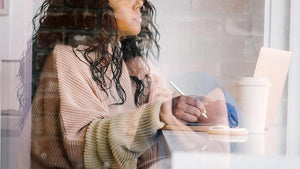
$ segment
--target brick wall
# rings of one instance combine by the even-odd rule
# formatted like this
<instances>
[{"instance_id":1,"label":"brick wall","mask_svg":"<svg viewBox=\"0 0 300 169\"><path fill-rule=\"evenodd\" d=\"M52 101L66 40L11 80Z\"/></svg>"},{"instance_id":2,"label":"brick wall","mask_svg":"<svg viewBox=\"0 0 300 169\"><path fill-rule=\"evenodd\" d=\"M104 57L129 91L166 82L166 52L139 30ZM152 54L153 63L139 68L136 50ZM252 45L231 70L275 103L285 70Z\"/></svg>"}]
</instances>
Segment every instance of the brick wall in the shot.
<instances>
[{"instance_id":1,"label":"brick wall","mask_svg":"<svg viewBox=\"0 0 300 169\"><path fill-rule=\"evenodd\" d=\"M37 36L37 43L35 44L36 50L37 55L44 55L49 53L53 48L56 43L62 43L67 44L71 43L77 34L80 30L85 30L94 31L97 27L97 15L96 11L91 7L96 4L97 0L89 1L88 5L90 10L84 9L83 2L82 0L78 1L72 0L52 0L54 4L55 8L48 10L50 11L47 18L43 22L40 26L40 32ZM69 11L73 10L77 11L75 14L70 12ZM37 66L37 70L41 69Z\"/></svg>"},{"instance_id":2,"label":"brick wall","mask_svg":"<svg viewBox=\"0 0 300 169\"><path fill-rule=\"evenodd\" d=\"M161 67L167 77L171 77L193 71L203 71L215 77L235 96L234 83L239 76L251 76L254 71L256 61L260 47L263 45L264 7L264 0L151 0L157 9L157 20L161 36L160 46L162 46L161 55ZM95 30L98 24L96 11L92 7L97 5L97 0L91 1L88 5L91 10L83 10L81 1L71 0L53 0L58 7L50 13L50 17L41 26L41 33L38 35L35 54L42 57L35 57L33 65L38 72L41 68L38 63L53 49L54 42L69 43L75 38L83 38L81 37L75 37L74 30ZM76 8L78 12L77 17L59 9L63 7L71 10Z\"/></svg>"},{"instance_id":3,"label":"brick wall","mask_svg":"<svg viewBox=\"0 0 300 169\"><path fill-rule=\"evenodd\" d=\"M92 32L96 30L99 25L97 18L97 12L95 8L98 6L98 0L88 0L89 3L85 3L85 0L52 0L53 4L53 7L49 9L48 17L44 19L39 28L39 32L36 37L36 42L33 46L33 78L38 77L41 71L44 60L51 52L56 43L70 44L74 44L76 43L74 39L76 39L76 41L85 40L86 32ZM37 83L33 83L33 91L34 93ZM76 13L70 12L76 10Z\"/></svg>"},{"instance_id":4,"label":"brick wall","mask_svg":"<svg viewBox=\"0 0 300 169\"><path fill-rule=\"evenodd\" d=\"M239 76L252 76L254 72L256 62L260 47L263 45L264 11L264 0L151 0L157 9L157 21L159 25L159 29L161 34L161 44L162 48L161 55L161 67L167 77L171 79L178 75L193 71L202 71L207 73L218 79L230 92L235 97L235 92L234 83Z\"/></svg>"}]
</instances>

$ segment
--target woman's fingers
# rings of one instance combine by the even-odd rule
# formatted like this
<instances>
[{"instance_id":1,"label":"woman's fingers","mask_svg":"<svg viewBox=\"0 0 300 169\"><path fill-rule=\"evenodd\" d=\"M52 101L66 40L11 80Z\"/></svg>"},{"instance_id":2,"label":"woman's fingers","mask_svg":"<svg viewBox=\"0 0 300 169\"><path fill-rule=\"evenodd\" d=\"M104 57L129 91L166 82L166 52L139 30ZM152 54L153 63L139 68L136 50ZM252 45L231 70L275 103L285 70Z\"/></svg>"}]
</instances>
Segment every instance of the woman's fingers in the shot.
<instances>
[{"instance_id":1,"label":"woman's fingers","mask_svg":"<svg viewBox=\"0 0 300 169\"><path fill-rule=\"evenodd\" d=\"M184 112L192 115L196 117L199 117L201 114L201 110L197 107L184 103L184 107L183 105L184 109Z\"/></svg>"},{"instance_id":2,"label":"woman's fingers","mask_svg":"<svg viewBox=\"0 0 300 169\"><path fill-rule=\"evenodd\" d=\"M197 98L199 97L183 96L182 97L183 103L187 104L187 106L185 106L186 110L184 111L191 113L189 114L197 115L192 112L196 112L194 108L199 109L200 111L198 117L200 114L200 112L204 112L205 111L205 107L203 103Z\"/></svg>"},{"instance_id":3,"label":"woman's fingers","mask_svg":"<svg viewBox=\"0 0 300 169\"><path fill-rule=\"evenodd\" d=\"M171 110L172 106L171 107L172 103L171 101L167 101L163 103L160 110L160 120L166 124L171 125L184 126L184 123L177 117L176 117L174 113L173 114Z\"/></svg>"},{"instance_id":4,"label":"woman's fingers","mask_svg":"<svg viewBox=\"0 0 300 169\"><path fill-rule=\"evenodd\" d=\"M172 109L174 115L178 118L185 121L190 122L196 122L198 118L198 117L202 114L200 113L205 111L205 108L202 102L196 98L195 97L185 96L178 96L180 97L173 98Z\"/></svg>"},{"instance_id":5,"label":"woman's fingers","mask_svg":"<svg viewBox=\"0 0 300 169\"><path fill-rule=\"evenodd\" d=\"M205 112L206 109L203 103L196 97L188 97L186 102L185 103L190 106L187 106L187 112L194 115L200 116L201 111L202 113ZM194 112L197 112L197 114L192 113ZM196 109L199 111L194 110Z\"/></svg>"},{"instance_id":6,"label":"woman's fingers","mask_svg":"<svg viewBox=\"0 0 300 169\"><path fill-rule=\"evenodd\" d=\"M198 120L197 116L192 115L181 110L178 110L175 114L175 116L181 120L183 120L187 122L196 122Z\"/></svg>"}]
</instances>

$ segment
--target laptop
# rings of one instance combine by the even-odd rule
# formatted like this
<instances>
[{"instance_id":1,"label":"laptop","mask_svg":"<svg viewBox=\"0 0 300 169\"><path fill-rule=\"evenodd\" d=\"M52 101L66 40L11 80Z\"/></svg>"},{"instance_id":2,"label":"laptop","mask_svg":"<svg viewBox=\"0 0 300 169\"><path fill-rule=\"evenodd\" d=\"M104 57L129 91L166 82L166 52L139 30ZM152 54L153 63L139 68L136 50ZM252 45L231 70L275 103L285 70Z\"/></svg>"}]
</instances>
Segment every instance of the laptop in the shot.
<instances>
[{"instance_id":1,"label":"laptop","mask_svg":"<svg viewBox=\"0 0 300 169\"><path fill-rule=\"evenodd\" d=\"M285 51L281 50L262 47L260 50L259 56L257 62L254 74L254 77L263 77L268 78L271 83L271 86L269 92L268 104L267 111L266 124L266 128L270 127L274 124L280 103L281 98L286 79L291 59L292 55L292 53L288 51Z\"/></svg>"}]
</instances>

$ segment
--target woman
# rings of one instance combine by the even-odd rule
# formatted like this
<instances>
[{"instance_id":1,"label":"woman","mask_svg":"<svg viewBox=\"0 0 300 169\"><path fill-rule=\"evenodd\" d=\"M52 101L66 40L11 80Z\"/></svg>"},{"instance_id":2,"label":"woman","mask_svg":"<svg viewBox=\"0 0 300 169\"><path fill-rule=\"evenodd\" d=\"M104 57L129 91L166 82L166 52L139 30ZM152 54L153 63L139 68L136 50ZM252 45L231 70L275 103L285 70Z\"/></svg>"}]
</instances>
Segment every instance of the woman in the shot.
<instances>
[{"instance_id":1,"label":"woman","mask_svg":"<svg viewBox=\"0 0 300 169\"><path fill-rule=\"evenodd\" d=\"M172 97L173 93L158 75L151 73L152 68L149 58L153 56L158 57L159 47L157 43L159 35L153 21L155 10L152 4L147 0L70 0L66 1L52 0L45 0L37 16L40 26L33 39L33 70L34 76L33 93L34 97L31 108L31 136L30 165L24 160L20 160L33 168L135 168L141 166L154 158L155 143L160 135L159 130L166 124L180 125L187 122L195 122L202 118L200 113L205 111L205 107L200 100L193 97L185 96ZM63 34L63 38L50 39L45 45L42 38L45 30L58 35ZM45 60L39 55L39 51L52 51ZM83 27L79 24L88 21ZM40 74L39 67L43 67ZM40 46L46 46L46 50Z\"/></svg>"}]
</instances>

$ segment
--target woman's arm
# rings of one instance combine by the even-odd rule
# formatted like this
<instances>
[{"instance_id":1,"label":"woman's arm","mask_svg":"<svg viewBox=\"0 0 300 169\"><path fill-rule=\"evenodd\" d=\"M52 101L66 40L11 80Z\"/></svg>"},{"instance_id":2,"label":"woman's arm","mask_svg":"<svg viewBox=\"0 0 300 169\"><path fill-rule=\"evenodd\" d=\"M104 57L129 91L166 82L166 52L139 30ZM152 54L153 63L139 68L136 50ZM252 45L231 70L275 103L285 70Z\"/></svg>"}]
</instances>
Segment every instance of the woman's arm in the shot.
<instances>
[{"instance_id":1,"label":"woman's arm","mask_svg":"<svg viewBox=\"0 0 300 169\"><path fill-rule=\"evenodd\" d=\"M156 100L156 101L145 105L136 110L124 113L118 114L109 118L100 119L102 118L95 119L89 126L85 138L86 143L85 144L84 159L86 168L135 168L136 166L137 158L152 145L158 136L158 129L162 128L165 124L160 121L159 116L160 108L163 101L161 100Z\"/></svg>"}]
</instances>

